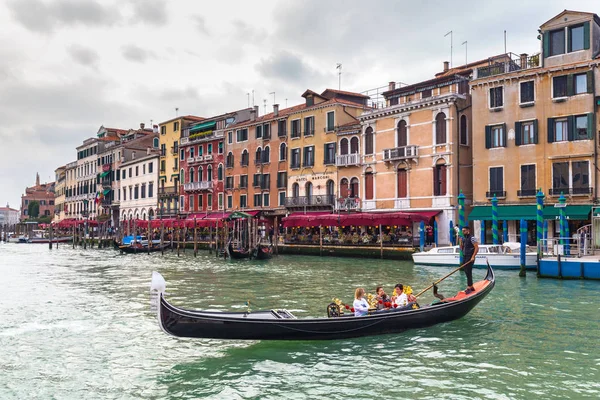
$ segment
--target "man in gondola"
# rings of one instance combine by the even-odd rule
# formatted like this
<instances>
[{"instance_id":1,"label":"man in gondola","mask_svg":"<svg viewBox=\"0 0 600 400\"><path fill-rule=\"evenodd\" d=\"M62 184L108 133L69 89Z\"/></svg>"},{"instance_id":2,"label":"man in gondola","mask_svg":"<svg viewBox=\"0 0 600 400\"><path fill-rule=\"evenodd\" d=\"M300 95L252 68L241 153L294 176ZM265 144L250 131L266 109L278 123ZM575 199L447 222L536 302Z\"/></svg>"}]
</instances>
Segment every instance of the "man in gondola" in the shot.
<instances>
[{"instance_id":1,"label":"man in gondola","mask_svg":"<svg viewBox=\"0 0 600 400\"><path fill-rule=\"evenodd\" d=\"M473 284L472 271L476 256L478 252L478 244L475 238L471 234L469 225L462 228L462 236L459 240L461 249L463 254L463 262L464 266L463 269L467 278L467 289L465 290L465 294L469 294L475 291Z\"/></svg>"}]
</instances>

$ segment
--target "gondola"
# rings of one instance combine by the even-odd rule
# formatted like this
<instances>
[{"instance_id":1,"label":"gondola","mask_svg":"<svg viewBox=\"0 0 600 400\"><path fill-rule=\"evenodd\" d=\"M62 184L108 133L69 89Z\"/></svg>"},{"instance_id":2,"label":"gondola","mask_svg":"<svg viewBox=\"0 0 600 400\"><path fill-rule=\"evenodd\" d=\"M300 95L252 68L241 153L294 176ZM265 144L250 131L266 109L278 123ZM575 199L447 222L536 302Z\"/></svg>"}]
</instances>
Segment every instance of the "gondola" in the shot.
<instances>
[{"instance_id":1,"label":"gondola","mask_svg":"<svg viewBox=\"0 0 600 400\"><path fill-rule=\"evenodd\" d=\"M232 244L230 242L229 247L229 253L231 258L234 259L243 259L250 258L252 254L251 253L248 249L240 248L234 248Z\"/></svg>"},{"instance_id":2,"label":"gondola","mask_svg":"<svg viewBox=\"0 0 600 400\"><path fill-rule=\"evenodd\" d=\"M171 244L156 245L149 247L146 245L142 245L138 243L134 244L121 246L117 246L119 250L125 253L131 254L136 253L145 253L158 252L168 248Z\"/></svg>"},{"instance_id":3,"label":"gondola","mask_svg":"<svg viewBox=\"0 0 600 400\"><path fill-rule=\"evenodd\" d=\"M489 294L495 284L494 271L489 267L485 278L474 284L476 290L468 295L460 291L456 296L416 308L383 310L358 317L352 315L332 317L298 319L287 310L268 310L252 312L220 312L187 310L171 305L164 297L166 286L164 279L158 272L153 272L151 290L159 324L162 330L168 334L179 337L246 340L327 340L397 333L410 329L422 328L458 319L464 316Z\"/></svg>"},{"instance_id":4,"label":"gondola","mask_svg":"<svg viewBox=\"0 0 600 400\"><path fill-rule=\"evenodd\" d=\"M272 246L270 245L259 244L255 249L254 252L254 258L262 260L269 259L273 256Z\"/></svg>"}]
</instances>

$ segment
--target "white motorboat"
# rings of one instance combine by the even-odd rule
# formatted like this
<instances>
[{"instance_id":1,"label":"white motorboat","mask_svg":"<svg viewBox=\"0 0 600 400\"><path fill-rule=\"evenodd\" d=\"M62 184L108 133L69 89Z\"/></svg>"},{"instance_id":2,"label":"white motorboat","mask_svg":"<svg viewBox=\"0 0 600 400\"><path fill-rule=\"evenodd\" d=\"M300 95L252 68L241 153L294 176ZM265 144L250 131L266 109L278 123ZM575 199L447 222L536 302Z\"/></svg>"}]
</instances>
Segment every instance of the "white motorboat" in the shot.
<instances>
[{"instance_id":1,"label":"white motorboat","mask_svg":"<svg viewBox=\"0 0 600 400\"><path fill-rule=\"evenodd\" d=\"M474 267L477 268L487 268L487 262L493 269L520 269L520 243L509 242L502 245L496 245L480 244ZM413 253L412 257L415 264L435 266L460 266L460 251L459 246L448 246L446 247L435 247L427 251L421 252ZM526 250L526 269L535 270L537 267L537 253L528 247Z\"/></svg>"},{"instance_id":2,"label":"white motorboat","mask_svg":"<svg viewBox=\"0 0 600 400\"><path fill-rule=\"evenodd\" d=\"M14 234L16 233L12 233L8 235L7 242L12 243L26 243L28 240L28 236L24 235Z\"/></svg>"}]
</instances>

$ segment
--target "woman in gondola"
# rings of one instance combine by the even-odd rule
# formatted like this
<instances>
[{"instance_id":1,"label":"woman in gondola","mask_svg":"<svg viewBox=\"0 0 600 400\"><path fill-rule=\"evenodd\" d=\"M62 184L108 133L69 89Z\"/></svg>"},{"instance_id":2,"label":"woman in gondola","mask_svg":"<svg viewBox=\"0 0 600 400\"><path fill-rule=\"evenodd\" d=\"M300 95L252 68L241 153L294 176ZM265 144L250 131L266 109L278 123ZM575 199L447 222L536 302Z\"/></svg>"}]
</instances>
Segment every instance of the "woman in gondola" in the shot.
<instances>
[{"instance_id":1,"label":"woman in gondola","mask_svg":"<svg viewBox=\"0 0 600 400\"><path fill-rule=\"evenodd\" d=\"M385 292L383 288L384 287L378 286L376 290L377 297L376 298L378 303L377 305L377 309L380 310L388 308L385 304L390 302L390 298Z\"/></svg>"},{"instance_id":2,"label":"woman in gondola","mask_svg":"<svg viewBox=\"0 0 600 400\"><path fill-rule=\"evenodd\" d=\"M355 316L363 316L368 314L369 307L368 302L364 298L365 290L362 288L357 288L355 291L355 299L353 303L354 313Z\"/></svg>"}]
</instances>

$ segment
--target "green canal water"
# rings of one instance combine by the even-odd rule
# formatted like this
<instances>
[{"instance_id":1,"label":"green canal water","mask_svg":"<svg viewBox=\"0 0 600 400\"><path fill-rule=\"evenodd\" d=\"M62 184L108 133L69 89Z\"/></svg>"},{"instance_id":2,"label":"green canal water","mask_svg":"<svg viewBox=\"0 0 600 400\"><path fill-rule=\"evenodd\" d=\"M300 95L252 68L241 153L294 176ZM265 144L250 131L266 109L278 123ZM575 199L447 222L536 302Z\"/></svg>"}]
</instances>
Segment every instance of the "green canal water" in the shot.
<instances>
[{"instance_id":1,"label":"green canal water","mask_svg":"<svg viewBox=\"0 0 600 400\"><path fill-rule=\"evenodd\" d=\"M203 251L195 259L192 254L122 255L113 250L75 250L65 245L51 251L44 245L0 244L0 399L198 399L386 399L390 398L483 399L572 399L600 397L600 282L540 280L532 272L523 280L513 271L497 271L497 288L464 319L399 334L337 341L291 342L194 340L173 338L161 332L149 308L149 283L153 269L164 274L170 301L186 307L230 310L244 309L248 299L252 308L287 308L300 317L324 315L327 303L335 296L349 302L356 286L364 286L370 291L382 283L390 293L394 283L401 282L419 290L452 269L416 266L409 262L348 258L281 256L268 261L223 261ZM465 287L465 277L457 273L440 286L440 291L448 296ZM475 270L475 278L481 278L485 271Z\"/></svg>"}]
</instances>

